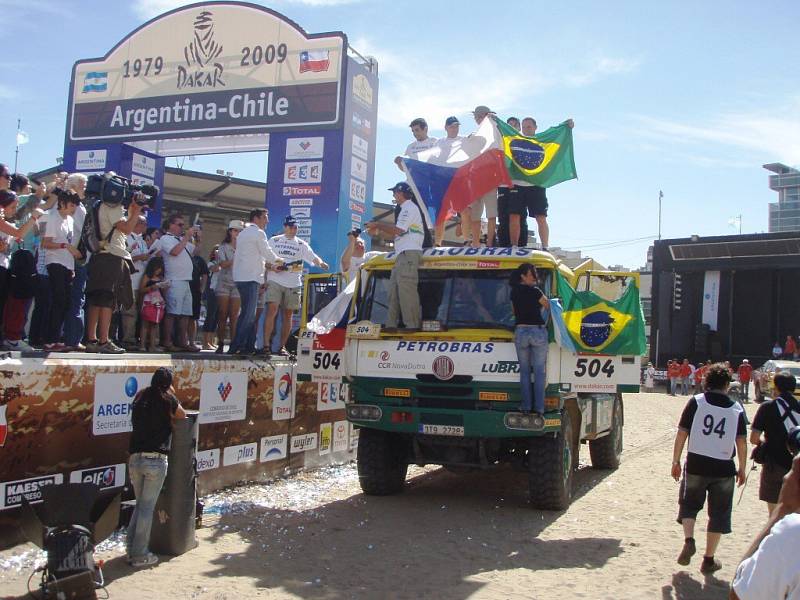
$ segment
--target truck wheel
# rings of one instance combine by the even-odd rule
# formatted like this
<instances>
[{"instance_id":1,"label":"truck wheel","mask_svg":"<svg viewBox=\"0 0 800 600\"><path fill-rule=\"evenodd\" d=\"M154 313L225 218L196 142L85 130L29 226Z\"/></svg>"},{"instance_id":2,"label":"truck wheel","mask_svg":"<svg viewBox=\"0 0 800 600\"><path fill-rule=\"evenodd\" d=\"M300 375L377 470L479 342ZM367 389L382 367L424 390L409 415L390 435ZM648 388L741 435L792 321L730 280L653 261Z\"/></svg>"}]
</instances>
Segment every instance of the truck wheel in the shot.
<instances>
[{"instance_id":1,"label":"truck wheel","mask_svg":"<svg viewBox=\"0 0 800 600\"><path fill-rule=\"evenodd\" d=\"M556 437L545 436L532 438L528 455L529 465L529 492L531 504L536 508L547 510L564 510L569 506L573 493L573 476L577 458L574 453L572 424L568 410L562 413L562 428Z\"/></svg>"},{"instance_id":2,"label":"truck wheel","mask_svg":"<svg viewBox=\"0 0 800 600\"><path fill-rule=\"evenodd\" d=\"M408 467L404 460L401 441L397 435L380 430L365 428L361 428L359 434L359 440L357 454L357 465L360 485L364 493L368 495L389 495L399 493L403 488Z\"/></svg>"},{"instance_id":3,"label":"truck wheel","mask_svg":"<svg viewBox=\"0 0 800 600\"><path fill-rule=\"evenodd\" d=\"M608 435L588 442L592 466L597 469L607 469L614 470L619 467L623 445L623 429L622 406L618 397L614 403L611 432Z\"/></svg>"}]
</instances>

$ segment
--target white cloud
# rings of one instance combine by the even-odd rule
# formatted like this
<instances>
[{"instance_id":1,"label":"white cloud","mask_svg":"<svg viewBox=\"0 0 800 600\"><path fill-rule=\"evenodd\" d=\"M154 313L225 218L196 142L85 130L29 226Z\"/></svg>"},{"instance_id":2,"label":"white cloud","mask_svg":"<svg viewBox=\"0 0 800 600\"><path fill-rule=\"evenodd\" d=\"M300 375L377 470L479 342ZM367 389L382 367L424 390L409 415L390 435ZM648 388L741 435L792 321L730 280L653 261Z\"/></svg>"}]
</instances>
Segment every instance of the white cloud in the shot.
<instances>
[{"instance_id":1,"label":"white cloud","mask_svg":"<svg viewBox=\"0 0 800 600\"><path fill-rule=\"evenodd\" d=\"M0 100L4 100L13 99L17 98L19 94L18 94L17 90L5 84L0 84Z\"/></svg>"},{"instance_id":2,"label":"white cloud","mask_svg":"<svg viewBox=\"0 0 800 600\"><path fill-rule=\"evenodd\" d=\"M609 76L628 73L636 71L642 64L642 58L615 58L601 55L592 57L572 73L566 74L565 79L566 83L575 87L582 87L593 83Z\"/></svg>"}]
</instances>

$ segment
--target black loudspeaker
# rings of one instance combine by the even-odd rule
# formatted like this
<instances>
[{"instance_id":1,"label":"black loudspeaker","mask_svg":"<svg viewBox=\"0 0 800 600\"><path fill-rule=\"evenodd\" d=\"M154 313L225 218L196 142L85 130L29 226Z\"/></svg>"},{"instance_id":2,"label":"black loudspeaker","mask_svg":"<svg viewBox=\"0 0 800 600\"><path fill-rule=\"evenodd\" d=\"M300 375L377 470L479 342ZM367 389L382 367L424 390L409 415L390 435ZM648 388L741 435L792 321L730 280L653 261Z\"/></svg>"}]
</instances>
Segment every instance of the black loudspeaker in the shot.
<instances>
[{"instance_id":1,"label":"black loudspeaker","mask_svg":"<svg viewBox=\"0 0 800 600\"><path fill-rule=\"evenodd\" d=\"M709 352L709 339L710 329L707 324L697 324L695 331L695 353L699 355L707 356Z\"/></svg>"},{"instance_id":2,"label":"black loudspeaker","mask_svg":"<svg viewBox=\"0 0 800 600\"><path fill-rule=\"evenodd\" d=\"M152 528L149 543L150 552L176 556L184 553L196 547L195 528L196 502L196 451L199 427L197 411L187 411L187 418L174 421L171 448L168 458L168 472L154 511Z\"/></svg>"}]
</instances>

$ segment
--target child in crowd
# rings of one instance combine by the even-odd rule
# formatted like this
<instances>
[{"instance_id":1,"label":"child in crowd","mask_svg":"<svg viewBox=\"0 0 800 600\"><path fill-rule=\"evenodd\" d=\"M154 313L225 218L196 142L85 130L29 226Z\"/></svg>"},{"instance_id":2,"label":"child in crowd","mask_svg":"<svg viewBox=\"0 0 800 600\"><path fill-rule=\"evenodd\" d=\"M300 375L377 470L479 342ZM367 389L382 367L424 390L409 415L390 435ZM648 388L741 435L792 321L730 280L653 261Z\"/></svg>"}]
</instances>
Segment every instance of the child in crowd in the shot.
<instances>
[{"instance_id":1,"label":"child in crowd","mask_svg":"<svg viewBox=\"0 0 800 600\"><path fill-rule=\"evenodd\" d=\"M162 257L158 256L150 260L146 268L140 284L140 294L143 299L141 316L142 326L140 351L163 352L162 348L155 346L155 337L158 327L165 313L166 305L161 290L169 287L169 282L164 279L164 261Z\"/></svg>"}]
</instances>

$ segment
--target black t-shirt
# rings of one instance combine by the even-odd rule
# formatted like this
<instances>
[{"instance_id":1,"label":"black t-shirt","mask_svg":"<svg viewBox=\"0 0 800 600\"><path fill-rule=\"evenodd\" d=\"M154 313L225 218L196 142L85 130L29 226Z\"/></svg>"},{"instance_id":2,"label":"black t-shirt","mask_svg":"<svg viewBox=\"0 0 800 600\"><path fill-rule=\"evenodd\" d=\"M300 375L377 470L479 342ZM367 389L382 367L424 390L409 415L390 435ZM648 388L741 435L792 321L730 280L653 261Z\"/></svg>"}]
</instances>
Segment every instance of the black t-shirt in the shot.
<instances>
[{"instance_id":1,"label":"black t-shirt","mask_svg":"<svg viewBox=\"0 0 800 600\"><path fill-rule=\"evenodd\" d=\"M713 477L725 477L735 475L737 470L733 460L737 451L735 445L730 460L721 460L690 452L687 452L686 471L692 474ZM679 424L680 429L691 432L693 420L697 410L697 401L692 397L684 409ZM735 404L725 394L706 391L705 396L706 401L711 405L722 408L729 408ZM736 437L747 436L747 427L743 410L739 415Z\"/></svg>"},{"instance_id":2,"label":"black t-shirt","mask_svg":"<svg viewBox=\"0 0 800 600\"><path fill-rule=\"evenodd\" d=\"M787 447L788 435L785 425L780 418L778 407L776 400L770 399L761 404L757 411L752 424L752 431L763 432L765 440L765 448L767 461L787 469L791 469L792 457ZM782 398L788 402L790 409L796 413L800 413L800 403L795 397L788 393L782 393Z\"/></svg>"},{"instance_id":3,"label":"black t-shirt","mask_svg":"<svg viewBox=\"0 0 800 600\"><path fill-rule=\"evenodd\" d=\"M170 394L163 398L154 388L148 387L138 393L134 399L132 407L132 432L129 445L129 453L146 452L157 452L168 455L171 446L172 418L178 408L178 400Z\"/></svg>"},{"instance_id":4,"label":"black t-shirt","mask_svg":"<svg viewBox=\"0 0 800 600\"><path fill-rule=\"evenodd\" d=\"M519 285L512 286L511 299L516 320L516 325L544 325L545 323L542 317L540 300L544 295L542 291L537 286Z\"/></svg>"},{"instance_id":5,"label":"black t-shirt","mask_svg":"<svg viewBox=\"0 0 800 600\"><path fill-rule=\"evenodd\" d=\"M199 256L192 256L193 268L191 284L190 288L198 292L200 289L200 280L202 276L209 275L209 271L207 263L203 257Z\"/></svg>"}]
</instances>

